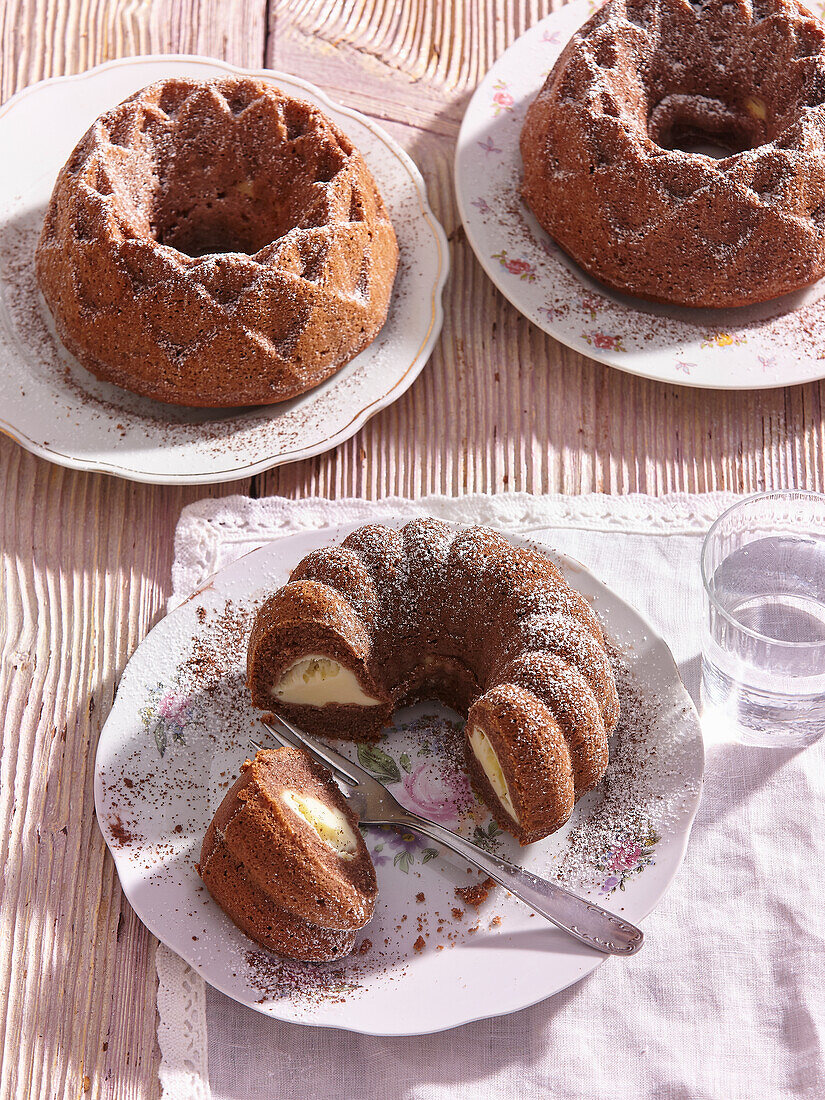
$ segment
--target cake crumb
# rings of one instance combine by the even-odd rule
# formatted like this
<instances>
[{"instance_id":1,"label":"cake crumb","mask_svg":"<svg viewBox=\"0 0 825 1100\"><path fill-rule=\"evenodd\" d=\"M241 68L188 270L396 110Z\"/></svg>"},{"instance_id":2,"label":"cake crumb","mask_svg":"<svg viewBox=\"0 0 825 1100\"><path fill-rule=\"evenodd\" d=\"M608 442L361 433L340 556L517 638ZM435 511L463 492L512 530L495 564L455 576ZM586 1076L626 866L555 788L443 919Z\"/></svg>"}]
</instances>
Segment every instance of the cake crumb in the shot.
<instances>
[{"instance_id":1,"label":"cake crumb","mask_svg":"<svg viewBox=\"0 0 825 1100\"><path fill-rule=\"evenodd\" d=\"M456 888L455 894L468 905L474 908L478 908L486 901L490 891L495 885L494 879L487 877L483 881L472 886L461 888Z\"/></svg>"},{"instance_id":2,"label":"cake crumb","mask_svg":"<svg viewBox=\"0 0 825 1100\"><path fill-rule=\"evenodd\" d=\"M425 895L422 891L416 894L416 901L419 903L425 903Z\"/></svg>"},{"instance_id":3,"label":"cake crumb","mask_svg":"<svg viewBox=\"0 0 825 1100\"><path fill-rule=\"evenodd\" d=\"M372 941L368 938L363 940L358 949L358 953L361 955L364 955L370 951L372 947Z\"/></svg>"},{"instance_id":4,"label":"cake crumb","mask_svg":"<svg viewBox=\"0 0 825 1100\"><path fill-rule=\"evenodd\" d=\"M423 936L419 935L413 946L415 951L420 952L424 949L425 945L425 941Z\"/></svg>"},{"instance_id":5,"label":"cake crumb","mask_svg":"<svg viewBox=\"0 0 825 1100\"><path fill-rule=\"evenodd\" d=\"M455 920L462 920L464 915L464 910L457 907L453 907L451 911L452 915Z\"/></svg>"}]
</instances>

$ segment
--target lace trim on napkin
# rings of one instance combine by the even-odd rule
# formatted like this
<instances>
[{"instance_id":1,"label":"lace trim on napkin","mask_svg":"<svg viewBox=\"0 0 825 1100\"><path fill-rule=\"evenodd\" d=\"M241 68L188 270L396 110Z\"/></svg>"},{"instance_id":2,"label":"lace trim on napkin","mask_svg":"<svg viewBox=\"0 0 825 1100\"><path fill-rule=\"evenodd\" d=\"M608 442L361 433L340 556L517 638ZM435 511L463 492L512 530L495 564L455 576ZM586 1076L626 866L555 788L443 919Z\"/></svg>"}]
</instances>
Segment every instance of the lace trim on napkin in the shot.
<instances>
[{"instance_id":1,"label":"lace trim on napkin","mask_svg":"<svg viewBox=\"0 0 825 1100\"><path fill-rule=\"evenodd\" d=\"M354 522L375 522L390 518L410 518L423 514L458 522L477 523L523 533L550 527L569 527L655 534L688 534L704 531L717 516L736 499L732 493L714 493L702 495L672 494L657 499L640 493L615 498L603 494L534 496L526 493L493 495L474 494L456 498L434 495L415 501L393 497L376 502L352 499L332 500L316 498L295 501L276 497L258 499L236 496L198 501L183 510L176 530L171 607L182 601L218 569L267 541L302 531Z\"/></svg>"},{"instance_id":2,"label":"lace trim on napkin","mask_svg":"<svg viewBox=\"0 0 825 1100\"><path fill-rule=\"evenodd\" d=\"M156 953L156 968L158 979L157 1005L159 1014L158 1039L161 1055L159 1074L163 1100L210 1100L211 1093L208 1082L206 1017L205 1008L205 984L202 978L164 944L159 944Z\"/></svg>"}]
</instances>

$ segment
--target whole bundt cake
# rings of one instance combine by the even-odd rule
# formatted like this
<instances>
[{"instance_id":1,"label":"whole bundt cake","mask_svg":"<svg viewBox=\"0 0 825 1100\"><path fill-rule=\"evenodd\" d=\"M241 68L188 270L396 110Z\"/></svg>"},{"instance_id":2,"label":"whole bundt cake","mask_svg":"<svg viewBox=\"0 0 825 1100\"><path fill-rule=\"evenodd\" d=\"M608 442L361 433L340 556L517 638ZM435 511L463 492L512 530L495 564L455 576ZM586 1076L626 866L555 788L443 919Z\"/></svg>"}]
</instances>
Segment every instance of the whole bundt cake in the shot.
<instances>
[{"instance_id":1,"label":"whole bundt cake","mask_svg":"<svg viewBox=\"0 0 825 1100\"><path fill-rule=\"evenodd\" d=\"M520 139L524 168L523 195L540 223L587 272L613 289L657 301L695 306L726 307L764 301L821 279L825 266L825 26L792 0L610 0L572 37L528 111ZM718 160L677 146L710 141L733 154Z\"/></svg>"},{"instance_id":2,"label":"whole bundt cake","mask_svg":"<svg viewBox=\"0 0 825 1100\"><path fill-rule=\"evenodd\" d=\"M601 629L594 612L543 553L513 547L503 536L482 527L458 530L435 519L415 520L399 530L372 524L352 532L342 544L312 552L292 572L289 582L263 603L254 622L248 649L248 683L254 705L280 713L310 733L357 740L378 738L397 706L424 697L437 697L467 715L465 747L470 780L499 823L526 844L559 828L571 813L576 798L599 783L608 763L608 739L619 718L618 696Z\"/></svg>"},{"instance_id":3,"label":"whole bundt cake","mask_svg":"<svg viewBox=\"0 0 825 1100\"><path fill-rule=\"evenodd\" d=\"M355 816L328 773L299 749L260 750L253 761L245 761L239 778L225 796L204 836L198 870L214 899L245 933L276 952L300 959L316 961L341 957L352 949L356 931L371 918L377 895L375 871Z\"/></svg>"},{"instance_id":4,"label":"whole bundt cake","mask_svg":"<svg viewBox=\"0 0 825 1100\"><path fill-rule=\"evenodd\" d=\"M37 278L63 343L94 375L140 394L174 404L211 407L278 402L302 393L329 377L373 340L386 319L399 253L385 206L364 160L347 137L316 107L285 95L267 81L230 77L205 82L173 77L151 85L100 117L80 141L56 181L37 251Z\"/></svg>"}]
</instances>

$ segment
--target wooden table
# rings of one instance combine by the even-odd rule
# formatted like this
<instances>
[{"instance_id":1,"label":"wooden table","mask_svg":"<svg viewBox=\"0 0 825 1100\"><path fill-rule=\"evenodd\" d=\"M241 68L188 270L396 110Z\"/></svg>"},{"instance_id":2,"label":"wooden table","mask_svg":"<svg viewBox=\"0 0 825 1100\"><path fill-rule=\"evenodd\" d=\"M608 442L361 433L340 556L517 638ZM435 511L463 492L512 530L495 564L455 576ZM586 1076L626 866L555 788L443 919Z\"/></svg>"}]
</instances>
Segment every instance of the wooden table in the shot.
<instances>
[{"instance_id":1,"label":"wooden table","mask_svg":"<svg viewBox=\"0 0 825 1100\"><path fill-rule=\"evenodd\" d=\"M216 489L150 487L51 466L0 436L0 530L2 537L0 628L0 700L6 712L0 778L0 843L4 868L0 944L0 1089L3 1097L158 1096L154 956L155 943L126 905L93 816L92 773L95 744L128 656L159 616L169 591L174 527L182 505L206 495L232 493L379 497L479 491L649 492L763 489L781 485L825 489L825 383L760 393L716 393L661 385L626 376L565 349L527 323L492 287L466 243L453 199L452 160L460 119L474 86L501 50L552 7L543 0L412 0L403 4L378 0L0 0L3 100L29 83L124 55L165 52L208 54L242 66L279 68L320 84L335 98L378 118L413 156L426 178L433 206L450 238L452 267L443 334L429 365L407 394L334 452Z\"/></svg>"}]
</instances>

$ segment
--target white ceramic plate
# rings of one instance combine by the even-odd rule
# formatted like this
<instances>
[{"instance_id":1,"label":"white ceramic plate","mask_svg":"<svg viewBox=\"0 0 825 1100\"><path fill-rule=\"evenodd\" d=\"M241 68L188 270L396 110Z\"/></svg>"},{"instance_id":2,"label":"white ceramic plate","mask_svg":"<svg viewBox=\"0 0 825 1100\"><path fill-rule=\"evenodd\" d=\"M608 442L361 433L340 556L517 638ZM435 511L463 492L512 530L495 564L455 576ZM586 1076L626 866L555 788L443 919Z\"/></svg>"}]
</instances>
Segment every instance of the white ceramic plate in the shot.
<instances>
[{"instance_id":1,"label":"white ceramic plate","mask_svg":"<svg viewBox=\"0 0 825 1100\"><path fill-rule=\"evenodd\" d=\"M485 270L504 295L529 319L560 342L589 357L628 372L661 381L708 388L753 389L792 385L825 377L825 282L760 306L721 310L699 310L650 304L611 291L589 277L555 245L520 198L522 166L518 142L525 114L570 37L601 5L593 0L574 0L533 26L497 60L473 95L461 126L456 155L456 188L460 213L470 242Z\"/></svg>"},{"instance_id":2,"label":"white ceramic plate","mask_svg":"<svg viewBox=\"0 0 825 1100\"><path fill-rule=\"evenodd\" d=\"M213 903L194 868L207 824L261 729L243 688L246 641L254 608L311 549L342 540L355 525L298 534L255 551L225 569L153 629L128 664L98 746L95 786L96 812L128 899L146 925L215 987L244 1004L278 1019L383 1035L421 1034L520 1009L549 996L590 972L604 959L546 923L499 889L477 910L454 893L478 881L459 860L416 837L374 827L364 831L378 871L380 895L375 917L359 936L359 951L348 960L324 965L282 963L250 942ZM698 718L666 645L645 620L573 560L555 556L573 584L592 601L624 657L620 686L624 714L604 784L580 801L569 824L552 837L524 849L500 831L470 793L456 749L460 724L452 713L428 703L398 713L395 730L376 746L362 746L357 757L410 807L543 874L555 876L638 922L658 903L680 865L698 803L703 769L703 750Z\"/></svg>"},{"instance_id":3,"label":"white ceramic plate","mask_svg":"<svg viewBox=\"0 0 825 1100\"><path fill-rule=\"evenodd\" d=\"M363 154L387 202L400 246L400 264L388 320L374 343L340 371L308 394L275 406L222 410L186 410L141 398L95 379L62 347L34 280L34 251L55 177L79 138L98 115L148 83L177 74L200 78L247 73L217 60L195 57L157 56L117 60L76 76L50 80L25 89L0 108L0 148L15 151L0 160L0 428L33 452L62 465L110 473L130 479L158 483L202 483L232 480L326 451L352 436L371 416L397 399L413 382L429 357L442 324L441 294L448 270L447 241L429 206L423 181L413 162L385 131L362 115L334 104L318 89L294 77L266 70L251 73L319 106L351 137Z\"/></svg>"}]
</instances>

